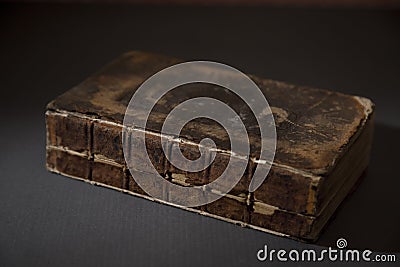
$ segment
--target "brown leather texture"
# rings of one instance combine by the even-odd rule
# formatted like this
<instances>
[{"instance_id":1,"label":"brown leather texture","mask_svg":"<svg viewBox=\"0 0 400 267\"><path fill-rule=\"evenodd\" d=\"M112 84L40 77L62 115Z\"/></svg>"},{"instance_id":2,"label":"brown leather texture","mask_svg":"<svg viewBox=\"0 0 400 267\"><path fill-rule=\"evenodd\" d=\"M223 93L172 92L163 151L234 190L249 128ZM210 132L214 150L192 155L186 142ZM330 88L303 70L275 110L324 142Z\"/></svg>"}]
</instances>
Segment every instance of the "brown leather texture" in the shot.
<instances>
[{"instance_id":1,"label":"brown leather texture","mask_svg":"<svg viewBox=\"0 0 400 267\"><path fill-rule=\"evenodd\" d=\"M208 213L275 231L299 238L315 239L320 230L313 232L313 223L324 212L324 208L333 196L329 194L330 188L339 189L344 179L335 174L339 162L347 172L346 165L341 159L351 152L353 146L372 117L373 103L367 99L330 91L263 79L249 75L259 87L271 106L277 130L277 147L274 162L269 175L259 189L252 193L248 192L248 186L257 164L249 160L245 174L228 196L198 209ZM47 133L47 166L53 171L145 195L132 178L126 166L122 149L122 121L130 99L142 82L161 69L183 61L162 55L133 51L123 55L78 85L48 104L46 117ZM183 101L194 97L205 96L219 99L238 112L247 129L251 146L251 157L257 159L261 149L257 123L248 106L236 96L223 88L208 84L193 84L172 91L164 96L161 103L157 104L149 119L146 129L146 142L151 160L158 172L171 182L188 186L205 184L219 177L230 159L229 155L219 152L209 168L199 173L184 172L169 164L161 149L161 141L157 134L170 110ZM180 137L185 140L197 143L205 137L213 139L219 149L230 151L229 138L221 126L208 120L199 120L190 121L182 130ZM195 159L200 153L195 145L181 144L181 151L188 159ZM255 202L271 206L274 213L256 212ZM355 181L361 174L366 163L362 160L363 165L350 178ZM370 139L358 141L365 145L369 145ZM364 152L363 158L368 157L369 150Z\"/></svg>"}]
</instances>

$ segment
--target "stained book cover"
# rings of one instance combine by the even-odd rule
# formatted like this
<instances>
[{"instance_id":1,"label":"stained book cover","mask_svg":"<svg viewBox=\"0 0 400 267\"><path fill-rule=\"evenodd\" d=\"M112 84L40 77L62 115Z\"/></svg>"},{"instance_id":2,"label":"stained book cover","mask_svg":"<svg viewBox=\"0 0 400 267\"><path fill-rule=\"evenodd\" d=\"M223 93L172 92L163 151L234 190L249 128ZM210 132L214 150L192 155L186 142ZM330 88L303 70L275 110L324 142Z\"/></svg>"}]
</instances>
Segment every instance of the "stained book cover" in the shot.
<instances>
[{"instance_id":1,"label":"stained book cover","mask_svg":"<svg viewBox=\"0 0 400 267\"><path fill-rule=\"evenodd\" d=\"M170 182L182 186L195 186L210 183L220 176L231 159L229 139L220 124L206 119L192 120L182 129L179 140L168 145L178 145L183 155L191 161L199 157L198 143L205 138L211 138L218 148L214 161L205 170L198 172L189 172L181 170L169 163L162 149L161 128L166 117L177 104L195 97L206 96L221 100L239 113L245 125L250 142L250 153L245 171L239 182L230 192L214 202L201 206L186 209L201 214L280 235L306 240L315 240L342 201L354 187L368 165L373 129L373 103L367 98L264 79L248 75L258 86L270 104L275 121L277 138L275 157L268 175L261 186L254 192L249 192L249 185L254 171L259 163L257 159L260 152L260 134L255 120L246 104L234 94L222 88L208 84L192 84L172 90L155 107L146 126L146 144L149 157L157 172ZM183 61L166 56L136 51L132 51L121 56L87 79L48 104L46 114L47 138L47 167L50 171L117 189L153 200L136 183L127 167L122 147L122 130L125 111L132 96L140 85L148 78L160 70Z\"/></svg>"}]
</instances>

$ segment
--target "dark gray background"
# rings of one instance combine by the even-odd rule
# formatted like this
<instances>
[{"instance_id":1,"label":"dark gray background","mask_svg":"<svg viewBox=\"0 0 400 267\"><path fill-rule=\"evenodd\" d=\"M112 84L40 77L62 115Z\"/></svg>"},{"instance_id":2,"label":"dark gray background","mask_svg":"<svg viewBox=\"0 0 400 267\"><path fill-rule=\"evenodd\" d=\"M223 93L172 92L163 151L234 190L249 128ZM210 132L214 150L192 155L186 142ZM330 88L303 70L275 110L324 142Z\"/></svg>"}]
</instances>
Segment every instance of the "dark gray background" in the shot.
<instances>
[{"instance_id":1,"label":"dark gray background","mask_svg":"<svg viewBox=\"0 0 400 267\"><path fill-rule=\"evenodd\" d=\"M154 266L161 265L231 265L236 266L267 265L256 261L256 252L266 243L273 249L310 246L301 243L233 225L88 184L49 173L45 169L45 135L44 112L46 103L74 85L120 54L132 49L158 52L189 60L213 60L229 64L245 72L268 78L335 90L370 97L376 104L376 129L369 173L359 188L343 205L318 242L319 245L334 246L337 238L344 237L351 248L400 252L400 191L399 162L400 106L398 102L400 94L400 11L385 10L298 9L257 7L163 7L95 5L21 5L1 4L0 9L0 84L1 88L0 175L0 265L64 265L108 266L113 265Z\"/></svg>"}]
</instances>

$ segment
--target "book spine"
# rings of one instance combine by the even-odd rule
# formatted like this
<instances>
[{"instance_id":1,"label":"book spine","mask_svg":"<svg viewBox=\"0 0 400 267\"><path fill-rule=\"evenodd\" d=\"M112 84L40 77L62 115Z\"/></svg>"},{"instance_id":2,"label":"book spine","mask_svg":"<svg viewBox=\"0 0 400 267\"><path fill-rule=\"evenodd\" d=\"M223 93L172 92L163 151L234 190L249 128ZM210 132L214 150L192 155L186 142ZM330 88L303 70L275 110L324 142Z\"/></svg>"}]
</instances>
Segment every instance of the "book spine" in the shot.
<instances>
[{"instance_id":1,"label":"book spine","mask_svg":"<svg viewBox=\"0 0 400 267\"><path fill-rule=\"evenodd\" d=\"M122 126L115 123L94 118L81 114L48 110L46 114L47 140L47 168L51 171L90 182L138 194L142 196L148 195L137 185L126 166L122 149ZM304 194L310 184L304 183L305 177L295 177L292 173L273 167L271 173L271 177L267 178L264 184L254 194L247 191L251 176L256 164L250 161L244 176L231 192L212 203L196 208L206 214L215 215L221 218L254 226L301 238L307 237L312 230L312 223L316 217L296 213L304 209L308 196ZM153 153L148 153L158 172L174 183L186 186L197 185L207 183L218 177L229 160L229 155L222 153L217 154L215 161L209 168L199 173L193 173L183 172L168 163L161 149L160 139L150 134L145 138L148 149ZM198 150L194 145L184 144L181 152L189 159L198 157ZM281 187L282 174L287 176L285 188L291 188L289 192L276 192L272 189ZM291 203L292 198L281 196L290 194L301 195L303 200L298 202L303 202L303 206ZM270 196L266 199L294 209L292 211L265 203L263 197L266 193ZM273 196L279 194L279 198Z\"/></svg>"}]
</instances>

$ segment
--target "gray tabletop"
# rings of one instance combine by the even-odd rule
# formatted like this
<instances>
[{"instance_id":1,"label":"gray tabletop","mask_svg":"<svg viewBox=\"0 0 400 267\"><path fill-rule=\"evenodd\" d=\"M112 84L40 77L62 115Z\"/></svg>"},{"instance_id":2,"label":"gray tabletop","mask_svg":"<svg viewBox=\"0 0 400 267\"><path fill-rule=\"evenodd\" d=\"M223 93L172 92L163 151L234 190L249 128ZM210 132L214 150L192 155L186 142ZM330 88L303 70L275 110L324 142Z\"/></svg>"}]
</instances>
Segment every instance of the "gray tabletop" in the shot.
<instances>
[{"instance_id":1,"label":"gray tabletop","mask_svg":"<svg viewBox=\"0 0 400 267\"><path fill-rule=\"evenodd\" d=\"M233 266L266 265L257 261L256 252L266 244L273 248L301 248L313 246L234 225L96 186L77 181L47 172L45 168L45 135L44 112L46 103L79 82L118 55L129 50L141 50L161 53L189 60L205 59L226 63L245 72L268 78L366 96L372 99L377 105L375 136L368 174L358 189L341 207L318 241L317 246L334 246L338 237L346 238L350 248L389 252L400 252L400 182L398 168L400 145L400 106L398 102L400 95L400 11L389 11L268 8L252 7L156 7L115 5L18 5L2 4L0 11L0 80L1 84L0 179L0 266L50 265L108 266L113 265L147 266L226 265Z\"/></svg>"}]
</instances>

